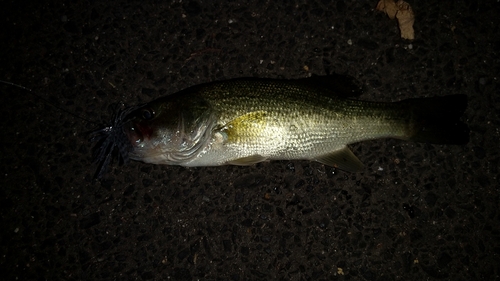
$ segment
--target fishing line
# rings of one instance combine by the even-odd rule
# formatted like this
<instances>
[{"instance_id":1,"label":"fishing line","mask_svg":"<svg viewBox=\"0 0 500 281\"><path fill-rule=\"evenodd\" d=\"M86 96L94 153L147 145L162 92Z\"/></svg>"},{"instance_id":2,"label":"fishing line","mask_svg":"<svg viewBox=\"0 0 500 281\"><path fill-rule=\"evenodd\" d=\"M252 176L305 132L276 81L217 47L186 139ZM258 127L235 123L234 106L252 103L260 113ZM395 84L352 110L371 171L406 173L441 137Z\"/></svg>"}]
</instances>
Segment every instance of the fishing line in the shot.
<instances>
[{"instance_id":1,"label":"fishing line","mask_svg":"<svg viewBox=\"0 0 500 281\"><path fill-rule=\"evenodd\" d=\"M34 96L35 97L45 102L45 103L74 117L90 123L99 126L103 125L94 121L87 119L72 112L68 110L58 106L49 101L48 99L44 98L31 89L14 83L2 80L0 80L0 83L19 88L28 92Z\"/></svg>"},{"instance_id":2,"label":"fishing line","mask_svg":"<svg viewBox=\"0 0 500 281\"><path fill-rule=\"evenodd\" d=\"M113 157L113 151L117 149L121 158L119 159L125 162L128 160L127 153L125 153L123 142L116 145L116 140L114 137L117 131L113 126L104 126L101 124L78 115L68 110L58 106L48 100L29 88L8 81L0 80L0 84L3 84L19 88L26 91L47 104L55 108L76 118L98 126L101 128L84 133L89 136L91 141L98 143L93 153L95 163L99 163L98 168L93 178L94 179L101 178L107 170L107 167L110 163ZM128 109L115 113L113 118L114 122L113 125L118 125L117 122L121 122L124 115L135 108L131 107ZM103 145L104 143L104 147L100 147Z\"/></svg>"}]
</instances>

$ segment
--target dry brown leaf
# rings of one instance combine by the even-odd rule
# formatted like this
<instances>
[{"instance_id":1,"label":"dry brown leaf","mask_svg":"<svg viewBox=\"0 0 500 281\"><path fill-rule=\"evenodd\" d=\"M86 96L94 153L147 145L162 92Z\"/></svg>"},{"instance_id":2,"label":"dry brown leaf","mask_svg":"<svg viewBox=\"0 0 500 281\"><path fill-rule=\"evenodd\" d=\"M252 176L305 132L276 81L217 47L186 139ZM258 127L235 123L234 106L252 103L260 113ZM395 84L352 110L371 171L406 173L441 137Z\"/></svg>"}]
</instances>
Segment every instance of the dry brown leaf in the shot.
<instances>
[{"instance_id":1,"label":"dry brown leaf","mask_svg":"<svg viewBox=\"0 0 500 281\"><path fill-rule=\"evenodd\" d=\"M398 10L396 14L396 18L398 19L398 23L401 33L401 37L405 39L413 40L414 38L414 31L413 26L415 18L414 14L409 4L401 0L397 2Z\"/></svg>"},{"instance_id":2,"label":"dry brown leaf","mask_svg":"<svg viewBox=\"0 0 500 281\"><path fill-rule=\"evenodd\" d=\"M390 19L394 19L398 10L398 8L394 0L380 0L377 5L376 9L378 10L386 13Z\"/></svg>"},{"instance_id":3,"label":"dry brown leaf","mask_svg":"<svg viewBox=\"0 0 500 281\"><path fill-rule=\"evenodd\" d=\"M392 19L397 18L402 38L412 40L414 39L414 33L413 26L415 18L412 10L410 6L407 2L400 0L397 3L393 0L380 0L377 5L376 9L386 13L388 17Z\"/></svg>"}]
</instances>

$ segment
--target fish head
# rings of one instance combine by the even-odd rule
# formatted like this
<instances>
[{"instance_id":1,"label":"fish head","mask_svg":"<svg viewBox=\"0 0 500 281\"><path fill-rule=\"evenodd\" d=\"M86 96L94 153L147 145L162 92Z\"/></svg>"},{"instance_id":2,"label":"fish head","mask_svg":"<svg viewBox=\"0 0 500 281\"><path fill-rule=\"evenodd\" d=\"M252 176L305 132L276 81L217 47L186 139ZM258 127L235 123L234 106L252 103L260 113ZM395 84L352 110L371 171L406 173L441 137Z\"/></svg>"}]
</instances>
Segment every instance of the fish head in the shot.
<instances>
[{"instance_id":1,"label":"fish head","mask_svg":"<svg viewBox=\"0 0 500 281\"><path fill-rule=\"evenodd\" d=\"M209 128L213 122L206 104L201 103L198 101L170 98L163 98L144 105L131 112L123 123L122 128L129 141L133 148L129 153L129 157L134 160L142 161L148 163L160 164L181 165L190 159L196 156L202 146L207 142L209 135Z\"/></svg>"}]
</instances>

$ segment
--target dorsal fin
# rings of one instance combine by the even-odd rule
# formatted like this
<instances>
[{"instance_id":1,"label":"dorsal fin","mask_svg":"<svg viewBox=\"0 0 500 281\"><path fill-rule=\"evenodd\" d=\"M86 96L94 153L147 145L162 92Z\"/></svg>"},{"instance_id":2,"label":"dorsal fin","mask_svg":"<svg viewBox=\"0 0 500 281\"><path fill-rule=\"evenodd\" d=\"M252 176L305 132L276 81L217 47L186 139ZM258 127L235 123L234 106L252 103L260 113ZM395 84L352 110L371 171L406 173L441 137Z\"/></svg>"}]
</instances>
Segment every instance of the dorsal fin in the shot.
<instances>
[{"instance_id":1,"label":"dorsal fin","mask_svg":"<svg viewBox=\"0 0 500 281\"><path fill-rule=\"evenodd\" d=\"M320 90L326 93L331 93L337 97L346 98L354 98L358 97L362 94L362 90L355 79L351 76L338 74L332 74L325 76L313 76L296 80L300 84Z\"/></svg>"}]
</instances>

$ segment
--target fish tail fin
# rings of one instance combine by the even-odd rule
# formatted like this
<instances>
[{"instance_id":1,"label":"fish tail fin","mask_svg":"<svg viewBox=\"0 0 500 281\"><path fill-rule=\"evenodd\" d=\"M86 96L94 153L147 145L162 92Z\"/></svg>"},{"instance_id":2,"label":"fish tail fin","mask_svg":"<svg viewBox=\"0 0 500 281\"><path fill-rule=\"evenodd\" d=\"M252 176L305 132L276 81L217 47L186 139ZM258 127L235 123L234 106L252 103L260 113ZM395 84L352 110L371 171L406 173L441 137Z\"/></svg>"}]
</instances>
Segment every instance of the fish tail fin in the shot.
<instances>
[{"instance_id":1,"label":"fish tail fin","mask_svg":"<svg viewBox=\"0 0 500 281\"><path fill-rule=\"evenodd\" d=\"M411 114L410 135L409 140L426 143L439 144L451 144L462 145L468 143L469 139L469 127L463 122L460 119L467 107L467 95L456 94L442 97L437 97L418 99L410 99L402 101L402 103L407 103L410 109Z\"/></svg>"}]
</instances>

